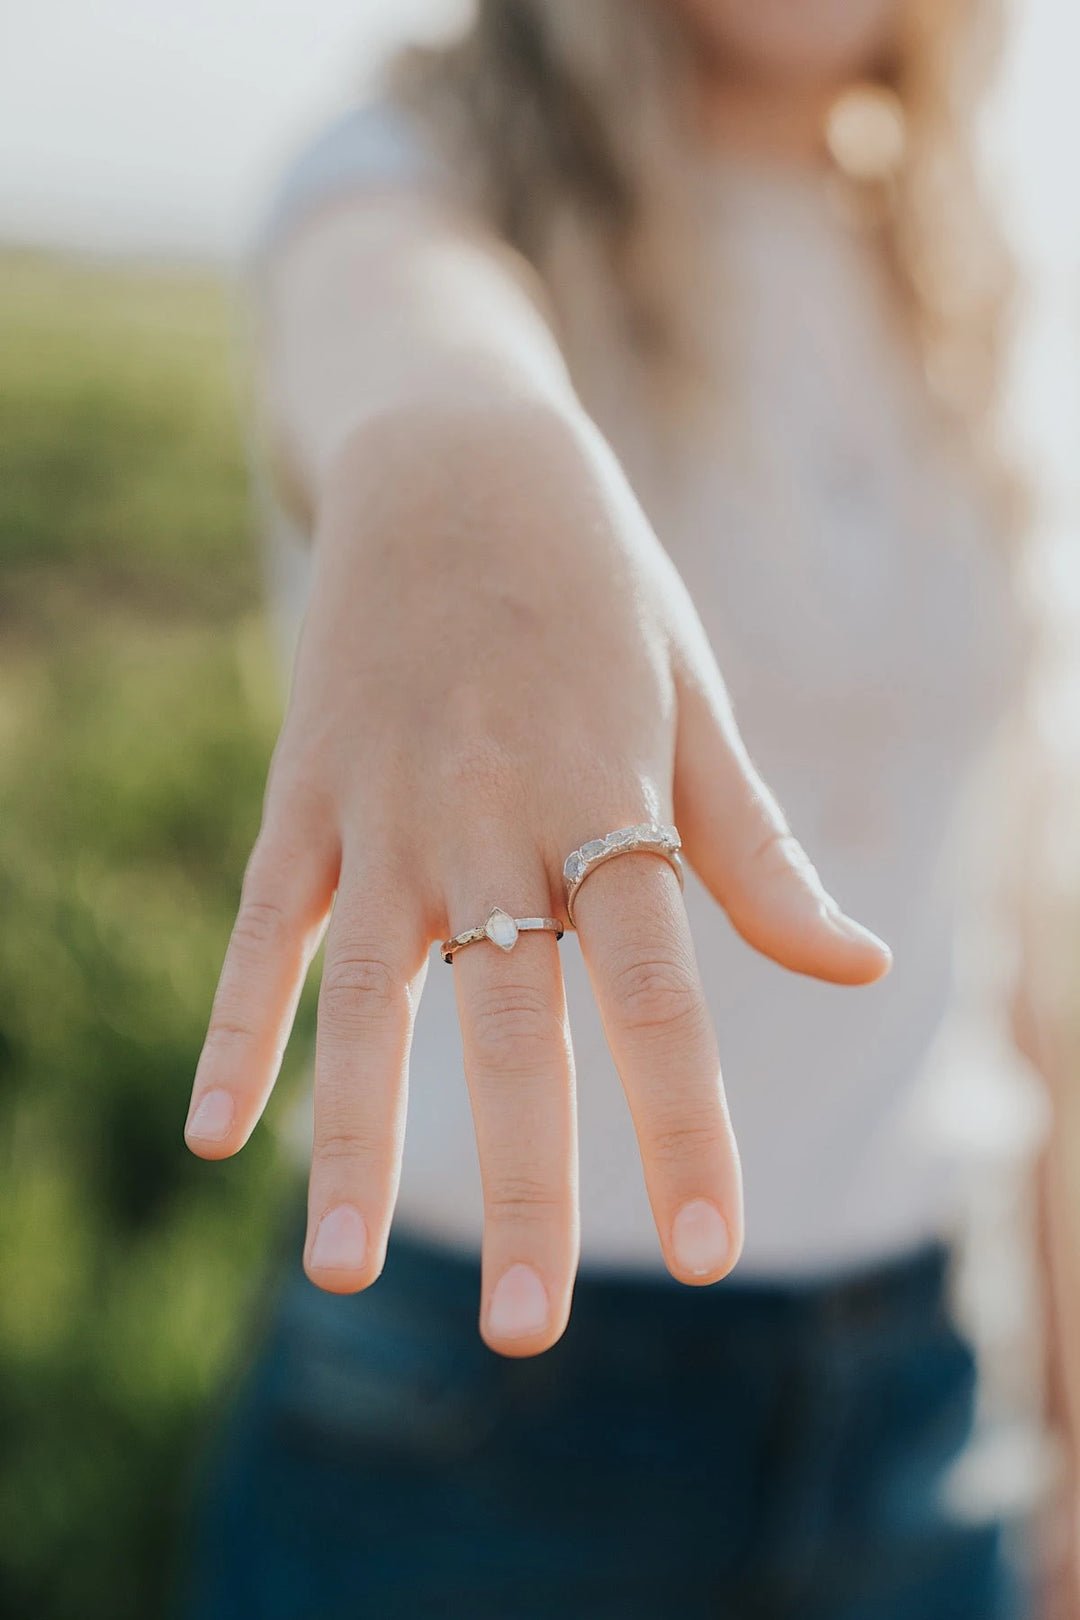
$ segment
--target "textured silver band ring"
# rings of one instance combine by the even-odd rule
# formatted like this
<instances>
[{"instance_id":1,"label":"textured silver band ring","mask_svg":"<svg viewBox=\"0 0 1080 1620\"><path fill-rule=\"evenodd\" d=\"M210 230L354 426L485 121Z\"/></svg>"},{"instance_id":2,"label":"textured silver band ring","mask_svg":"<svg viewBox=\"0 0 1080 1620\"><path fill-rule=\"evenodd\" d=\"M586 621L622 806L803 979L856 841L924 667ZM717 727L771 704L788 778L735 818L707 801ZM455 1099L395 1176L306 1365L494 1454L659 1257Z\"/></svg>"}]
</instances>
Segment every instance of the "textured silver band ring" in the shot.
<instances>
[{"instance_id":1,"label":"textured silver band ring","mask_svg":"<svg viewBox=\"0 0 1080 1620\"><path fill-rule=\"evenodd\" d=\"M575 927L573 907L578 891L588 875L600 865L617 856L638 851L653 853L667 860L676 872L681 888L685 881L683 863L680 856L681 838L675 826L650 822L619 829L601 838L588 841L568 856L563 871L566 888L566 903L571 925Z\"/></svg>"},{"instance_id":2,"label":"textured silver band ring","mask_svg":"<svg viewBox=\"0 0 1080 1620\"><path fill-rule=\"evenodd\" d=\"M536 917L514 918L496 905L491 910L483 925L462 932L444 941L440 948L444 962L452 963L455 953L471 944L487 939L504 951L512 951L520 933L530 931L554 931L557 940L562 938L564 931L562 923L554 917Z\"/></svg>"}]
</instances>

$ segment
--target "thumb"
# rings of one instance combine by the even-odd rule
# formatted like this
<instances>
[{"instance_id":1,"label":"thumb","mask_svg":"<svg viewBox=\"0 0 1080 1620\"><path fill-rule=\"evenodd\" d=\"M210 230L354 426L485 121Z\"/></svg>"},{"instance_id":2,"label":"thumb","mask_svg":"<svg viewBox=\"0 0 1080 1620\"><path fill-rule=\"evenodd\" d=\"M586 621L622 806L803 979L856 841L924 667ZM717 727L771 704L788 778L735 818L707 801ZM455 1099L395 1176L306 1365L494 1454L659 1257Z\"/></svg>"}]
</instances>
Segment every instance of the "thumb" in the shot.
<instances>
[{"instance_id":1,"label":"thumb","mask_svg":"<svg viewBox=\"0 0 1080 1620\"><path fill-rule=\"evenodd\" d=\"M674 799L675 816L688 860L747 943L789 969L834 983L869 984L888 972L892 959L888 946L867 929L845 915L824 888L813 865L787 825L778 803L753 766L737 729L727 695L717 673L715 683L679 677Z\"/></svg>"}]
</instances>

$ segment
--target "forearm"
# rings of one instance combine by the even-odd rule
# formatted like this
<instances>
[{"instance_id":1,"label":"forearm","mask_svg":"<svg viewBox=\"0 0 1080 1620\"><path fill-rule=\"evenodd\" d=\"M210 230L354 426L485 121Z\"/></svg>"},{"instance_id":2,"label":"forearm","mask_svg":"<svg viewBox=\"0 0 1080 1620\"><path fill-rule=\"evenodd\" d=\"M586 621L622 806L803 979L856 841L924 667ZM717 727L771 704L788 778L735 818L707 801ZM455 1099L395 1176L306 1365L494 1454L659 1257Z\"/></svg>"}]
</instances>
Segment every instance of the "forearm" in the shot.
<instances>
[{"instance_id":1,"label":"forearm","mask_svg":"<svg viewBox=\"0 0 1080 1620\"><path fill-rule=\"evenodd\" d=\"M471 233L436 207L408 198L385 197L345 203L316 215L276 250L264 279L261 382L264 413L277 460L286 464L288 483L309 509L341 450L372 419L421 415L515 412L517 406L536 406L568 416L579 412L563 361L527 265L496 242Z\"/></svg>"}]
</instances>

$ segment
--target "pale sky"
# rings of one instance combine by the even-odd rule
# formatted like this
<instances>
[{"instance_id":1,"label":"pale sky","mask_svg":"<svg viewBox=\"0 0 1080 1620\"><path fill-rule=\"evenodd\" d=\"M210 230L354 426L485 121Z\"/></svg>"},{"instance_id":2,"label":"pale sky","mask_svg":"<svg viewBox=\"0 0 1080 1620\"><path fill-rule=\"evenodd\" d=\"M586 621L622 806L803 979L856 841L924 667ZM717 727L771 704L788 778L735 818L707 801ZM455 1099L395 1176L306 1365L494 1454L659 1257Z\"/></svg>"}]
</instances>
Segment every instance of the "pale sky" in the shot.
<instances>
[{"instance_id":1,"label":"pale sky","mask_svg":"<svg viewBox=\"0 0 1080 1620\"><path fill-rule=\"evenodd\" d=\"M241 247L282 159L365 81L398 38L452 27L468 12L466 0L9 0L0 10L0 240L97 251L231 259ZM1012 241L1027 271L1028 294L1011 398L1020 438L1041 470L1049 522L1075 524L1080 504L1080 189L1074 175L1080 148L1080 9L1075 0L1009 0L1011 43L986 127L985 149L991 183Z\"/></svg>"},{"instance_id":2,"label":"pale sky","mask_svg":"<svg viewBox=\"0 0 1080 1620\"><path fill-rule=\"evenodd\" d=\"M469 0L9 0L0 10L0 238L103 248L227 255L233 253L276 166L291 146L368 79L376 63L399 37L451 27L466 14ZM990 129L993 166L1013 232L1042 263L1080 262L1080 206L1070 172L1080 145L1076 66L1080 56L1080 9L1074 0L1011 0L1013 38Z\"/></svg>"},{"instance_id":3,"label":"pale sky","mask_svg":"<svg viewBox=\"0 0 1080 1620\"><path fill-rule=\"evenodd\" d=\"M0 9L0 239L156 254L231 256L242 242L253 213L283 155L367 79L390 45L405 35L437 31L465 15L465 0L8 0Z\"/></svg>"}]
</instances>

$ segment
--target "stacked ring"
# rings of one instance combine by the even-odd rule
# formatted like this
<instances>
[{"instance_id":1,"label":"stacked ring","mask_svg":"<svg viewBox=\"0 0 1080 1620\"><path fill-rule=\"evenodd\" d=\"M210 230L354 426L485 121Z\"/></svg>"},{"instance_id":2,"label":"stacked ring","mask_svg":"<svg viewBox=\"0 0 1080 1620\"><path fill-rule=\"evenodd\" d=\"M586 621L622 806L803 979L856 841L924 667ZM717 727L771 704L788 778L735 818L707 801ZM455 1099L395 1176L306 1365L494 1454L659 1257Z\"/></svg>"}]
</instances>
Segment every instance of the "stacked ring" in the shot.
<instances>
[{"instance_id":1,"label":"stacked ring","mask_svg":"<svg viewBox=\"0 0 1080 1620\"><path fill-rule=\"evenodd\" d=\"M444 941L440 948L444 962L452 963L455 953L467 946L485 939L507 952L513 949L520 933L528 931L554 931L557 940L562 938L564 931L562 923L557 919L549 917L528 917L516 919L499 907L493 906L484 924L458 934Z\"/></svg>"},{"instance_id":2,"label":"stacked ring","mask_svg":"<svg viewBox=\"0 0 1080 1620\"><path fill-rule=\"evenodd\" d=\"M681 838L675 826L649 822L619 829L601 838L588 841L568 856L563 873L566 886L566 906L571 925L575 927L573 909L576 895L588 875L600 865L617 856L633 852L653 853L668 861L675 871L682 888L685 882L683 863L680 856Z\"/></svg>"}]
</instances>

